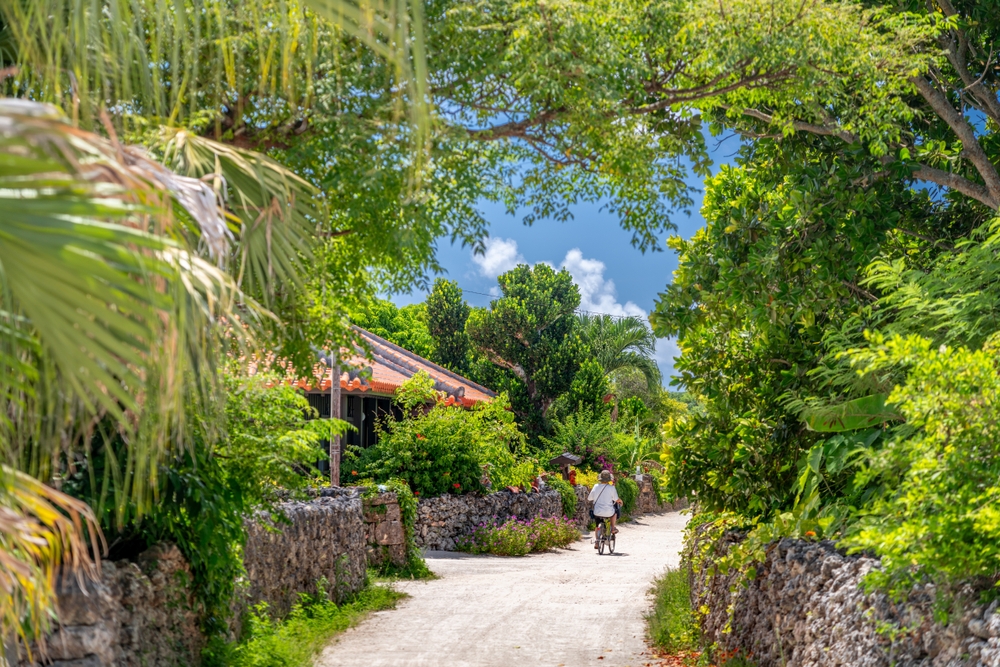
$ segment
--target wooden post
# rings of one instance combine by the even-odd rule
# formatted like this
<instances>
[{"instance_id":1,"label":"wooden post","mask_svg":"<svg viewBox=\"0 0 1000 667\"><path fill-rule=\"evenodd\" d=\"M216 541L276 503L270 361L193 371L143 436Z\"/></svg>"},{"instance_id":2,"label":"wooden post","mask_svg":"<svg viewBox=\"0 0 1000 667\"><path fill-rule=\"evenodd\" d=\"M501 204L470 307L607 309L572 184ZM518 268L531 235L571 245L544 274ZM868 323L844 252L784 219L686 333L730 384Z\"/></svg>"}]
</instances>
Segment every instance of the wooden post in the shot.
<instances>
[{"instance_id":1,"label":"wooden post","mask_svg":"<svg viewBox=\"0 0 1000 667\"><path fill-rule=\"evenodd\" d=\"M338 420L341 416L341 400L340 369L337 355L331 354L331 395L330 418ZM331 436L330 445L330 480L331 486L340 486L340 465L341 461L340 450L340 436Z\"/></svg>"}]
</instances>

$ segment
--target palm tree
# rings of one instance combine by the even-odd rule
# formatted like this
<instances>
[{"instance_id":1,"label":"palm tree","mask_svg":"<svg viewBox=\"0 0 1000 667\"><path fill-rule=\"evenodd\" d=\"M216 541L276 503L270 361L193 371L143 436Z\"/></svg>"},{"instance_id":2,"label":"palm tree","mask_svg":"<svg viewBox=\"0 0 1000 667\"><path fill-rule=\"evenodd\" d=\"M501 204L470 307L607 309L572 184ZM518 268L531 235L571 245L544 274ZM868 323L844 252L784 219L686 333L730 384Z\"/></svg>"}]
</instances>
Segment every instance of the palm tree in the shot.
<instances>
[{"instance_id":1,"label":"palm tree","mask_svg":"<svg viewBox=\"0 0 1000 667\"><path fill-rule=\"evenodd\" d=\"M641 373L650 391L654 391L660 387L661 375L658 367L654 359L656 339L647 323L638 317L632 316L618 318L607 315L578 314L578 322L582 338L589 348L591 354L601 365L608 377L613 377L618 374L631 371Z\"/></svg>"},{"instance_id":2,"label":"palm tree","mask_svg":"<svg viewBox=\"0 0 1000 667\"><path fill-rule=\"evenodd\" d=\"M227 340L246 345L268 312L246 295L224 266L252 275L254 258L267 257L274 276L295 280L310 228L286 214L267 240L245 228L234 234L227 222L227 212L211 183L171 171L139 150L73 127L54 106L2 97L0 105L0 326L0 624L24 638L47 628L56 569L62 562L91 575L101 536L90 508L37 480L52 480L58 462L84 445L95 419L110 418L127 437L127 478L116 480L114 492L143 510L152 499L158 467L167 452L188 446L184 407L186 401L217 401L217 368ZM255 187L246 187L242 201L248 212L256 198L288 208L297 196L307 203L311 186L268 160L174 132L165 142L166 154L211 152L220 179L250 178L242 161L255 161Z\"/></svg>"},{"instance_id":3,"label":"palm tree","mask_svg":"<svg viewBox=\"0 0 1000 667\"><path fill-rule=\"evenodd\" d=\"M80 576L95 575L102 537L91 508L53 488L59 465L85 446L98 420L111 420L127 442L124 478L111 481L120 508L130 500L140 513L153 501L158 465L167 454L192 445L184 406L202 406L208 415L221 398L217 369L232 345L250 351L261 335L288 335L278 316L299 296L318 228L327 217L314 187L270 158L217 140L240 121L275 127L288 120L288 109L308 109L316 41L343 30L396 64L412 114L415 146L419 149L429 118L425 105L419 8L402 0L374 5L365 0L306 0L317 14L307 14L294 0L284 3L210 1L195 3L148 0L9 0L0 1L0 81L12 98L0 98L0 345L0 633L42 641L52 614L56 573L65 565ZM119 137L143 143L133 147Z\"/></svg>"}]
</instances>

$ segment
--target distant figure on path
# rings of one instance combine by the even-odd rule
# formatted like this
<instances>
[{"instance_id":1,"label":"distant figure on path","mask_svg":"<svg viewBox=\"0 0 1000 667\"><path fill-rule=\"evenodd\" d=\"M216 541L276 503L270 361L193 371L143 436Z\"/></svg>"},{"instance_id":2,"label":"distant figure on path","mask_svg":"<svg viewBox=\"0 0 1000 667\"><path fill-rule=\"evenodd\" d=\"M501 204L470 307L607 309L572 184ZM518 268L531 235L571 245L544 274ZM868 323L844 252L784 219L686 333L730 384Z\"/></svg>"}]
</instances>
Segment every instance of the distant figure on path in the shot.
<instances>
[{"instance_id":1,"label":"distant figure on path","mask_svg":"<svg viewBox=\"0 0 1000 667\"><path fill-rule=\"evenodd\" d=\"M610 516L613 535L619 532L616 526L618 508L622 503L615 488L612 484L613 476L609 470L603 470L599 476L599 483L595 485L588 496L588 501L595 503L591 511L596 523ZM596 541L594 547L598 548Z\"/></svg>"}]
</instances>

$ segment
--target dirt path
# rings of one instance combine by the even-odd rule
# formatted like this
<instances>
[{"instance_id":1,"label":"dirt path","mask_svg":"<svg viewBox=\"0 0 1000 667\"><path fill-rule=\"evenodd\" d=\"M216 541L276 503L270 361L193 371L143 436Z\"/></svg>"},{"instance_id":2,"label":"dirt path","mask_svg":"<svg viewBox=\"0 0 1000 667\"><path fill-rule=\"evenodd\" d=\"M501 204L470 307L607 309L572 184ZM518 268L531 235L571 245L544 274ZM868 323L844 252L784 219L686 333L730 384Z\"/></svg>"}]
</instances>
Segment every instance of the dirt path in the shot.
<instances>
[{"instance_id":1,"label":"dirt path","mask_svg":"<svg viewBox=\"0 0 1000 667\"><path fill-rule=\"evenodd\" d=\"M686 514L651 515L621 527L617 554L598 556L587 535L568 550L519 558L508 558L439 552L428 553L427 563L440 579L423 582L404 582L398 587L411 595L397 609L379 613L343 635L322 653L316 667L486 667L514 665L536 665L546 667L589 665L643 666L644 613L650 604L647 595L651 580L667 567L678 563Z\"/></svg>"}]
</instances>

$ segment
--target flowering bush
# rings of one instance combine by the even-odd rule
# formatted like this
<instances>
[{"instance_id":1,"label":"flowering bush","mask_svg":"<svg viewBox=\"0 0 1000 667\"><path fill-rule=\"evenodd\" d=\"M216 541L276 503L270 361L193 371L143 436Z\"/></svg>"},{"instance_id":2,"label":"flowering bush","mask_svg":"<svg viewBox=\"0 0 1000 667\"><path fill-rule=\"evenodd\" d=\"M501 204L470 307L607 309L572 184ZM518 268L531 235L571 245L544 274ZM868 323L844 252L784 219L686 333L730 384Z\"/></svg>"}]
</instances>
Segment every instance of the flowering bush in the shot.
<instances>
[{"instance_id":1,"label":"flowering bush","mask_svg":"<svg viewBox=\"0 0 1000 667\"><path fill-rule=\"evenodd\" d=\"M508 556L522 556L532 552L538 552L565 546L579 538L580 534L577 528L568 520L562 517L539 517L525 521L512 516L505 520L494 517L492 521L480 524L472 534L459 539L457 545L458 550L476 554L490 554Z\"/></svg>"},{"instance_id":2,"label":"flowering bush","mask_svg":"<svg viewBox=\"0 0 1000 667\"><path fill-rule=\"evenodd\" d=\"M378 424L379 439L377 444L367 449L350 448L344 459L352 468L352 477L368 477L380 483L395 477L406 481L417 496L430 497L446 494L474 493L484 491L484 479L494 489L510 486L528 486L539 472L538 462L528 456L523 435L519 432L506 395L502 394L469 410L439 401L426 411L425 406L439 397L429 376L421 372L406 382L397 393L396 402L403 410L404 418L398 421L384 419Z\"/></svg>"}]
</instances>

